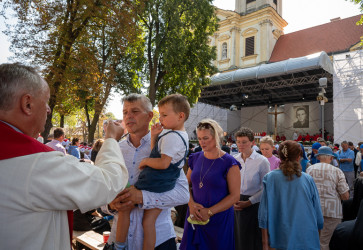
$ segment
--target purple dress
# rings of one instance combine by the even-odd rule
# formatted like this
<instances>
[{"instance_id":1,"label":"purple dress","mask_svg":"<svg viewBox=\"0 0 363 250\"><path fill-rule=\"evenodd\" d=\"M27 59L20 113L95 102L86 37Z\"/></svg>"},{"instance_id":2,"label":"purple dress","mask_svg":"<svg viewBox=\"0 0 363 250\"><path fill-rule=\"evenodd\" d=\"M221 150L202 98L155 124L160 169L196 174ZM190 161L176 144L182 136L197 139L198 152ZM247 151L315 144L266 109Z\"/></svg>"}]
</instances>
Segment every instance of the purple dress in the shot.
<instances>
[{"instance_id":1,"label":"purple dress","mask_svg":"<svg viewBox=\"0 0 363 250\"><path fill-rule=\"evenodd\" d=\"M208 208L218 203L229 194L228 188L227 177L228 171L233 165L237 165L241 169L240 163L233 157L227 153L221 157L215 160L213 166L211 166L214 160L211 160L204 157L204 152L199 152L190 155L188 163L190 168L192 171L191 177L193 197L195 202L200 204ZM211 217L209 223L205 225L194 225L195 231L189 222L185 221L184 232L180 248L182 250L201 249L209 250L226 249L231 250L235 249L234 230L234 210L232 205L231 207L224 211L216 214ZM202 177L203 183L203 187L199 189L199 184ZM189 207L188 209L186 217L187 219L189 216ZM202 164L204 165L201 173Z\"/></svg>"}]
</instances>

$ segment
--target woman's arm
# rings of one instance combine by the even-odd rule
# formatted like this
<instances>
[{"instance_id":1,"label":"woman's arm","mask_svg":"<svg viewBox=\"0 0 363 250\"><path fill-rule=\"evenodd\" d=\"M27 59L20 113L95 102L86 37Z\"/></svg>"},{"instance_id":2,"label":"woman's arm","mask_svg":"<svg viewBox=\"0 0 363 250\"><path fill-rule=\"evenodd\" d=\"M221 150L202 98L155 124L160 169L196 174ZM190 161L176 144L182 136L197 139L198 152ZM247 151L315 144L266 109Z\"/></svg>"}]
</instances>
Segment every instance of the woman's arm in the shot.
<instances>
[{"instance_id":1,"label":"woman's arm","mask_svg":"<svg viewBox=\"0 0 363 250\"><path fill-rule=\"evenodd\" d=\"M203 208L199 210L199 213L197 210L197 216L200 216L203 221L205 221L215 214L226 210L231 207L235 202L239 201L240 195L240 191L241 179L239 167L237 165L233 165L229 170L227 175L227 179L229 194L219 202L211 207L209 208Z\"/></svg>"},{"instance_id":2,"label":"woman's arm","mask_svg":"<svg viewBox=\"0 0 363 250\"><path fill-rule=\"evenodd\" d=\"M187 178L189 186L190 198L188 203L189 211L190 215L195 218L192 219L203 221L199 213L197 211L203 208L205 208L200 204L196 203L193 198L192 185L191 178L192 170L189 168L187 172Z\"/></svg>"}]
</instances>

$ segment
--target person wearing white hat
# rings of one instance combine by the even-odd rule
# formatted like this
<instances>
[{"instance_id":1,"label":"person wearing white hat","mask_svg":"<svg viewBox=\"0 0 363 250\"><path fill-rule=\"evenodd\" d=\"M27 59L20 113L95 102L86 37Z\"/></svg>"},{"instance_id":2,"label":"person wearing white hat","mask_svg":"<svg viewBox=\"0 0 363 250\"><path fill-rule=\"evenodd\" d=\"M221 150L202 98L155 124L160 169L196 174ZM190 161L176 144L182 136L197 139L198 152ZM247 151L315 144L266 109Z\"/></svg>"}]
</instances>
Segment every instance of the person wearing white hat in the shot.
<instances>
[{"instance_id":1,"label":"person wearing white hat","mask_svg":"<svg viewBox=\"0 0 363 250\"><path fill-rule=\"evenodd\" d=\"M329 249L329 242L336 226L341 222L342 216L342 209L341 200L347 200L349 197L349 187L345 179L344 173L338 168L330 164L334 156L331 148L326 146L321 146L316 155L320 162L309 167L306 172L313 177L313 178L318 190L320 198L320 202L324 218L324 226L320 235L320 246L322 250Z\"/></svg>"}]
</instances>

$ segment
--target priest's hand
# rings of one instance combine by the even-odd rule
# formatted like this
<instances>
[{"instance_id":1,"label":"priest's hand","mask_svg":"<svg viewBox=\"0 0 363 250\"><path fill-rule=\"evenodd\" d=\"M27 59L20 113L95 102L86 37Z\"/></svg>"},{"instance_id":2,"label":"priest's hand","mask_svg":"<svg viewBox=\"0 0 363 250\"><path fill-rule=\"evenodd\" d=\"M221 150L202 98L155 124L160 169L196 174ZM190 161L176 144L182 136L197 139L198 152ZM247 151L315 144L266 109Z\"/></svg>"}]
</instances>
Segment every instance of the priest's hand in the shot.
<instances>
[{"instance_id":1,"label":"priest's hand","mask_svg":"<svg viewBox=\"0 0 363 250\"><path fill-rule=\"evenodd\" d=\"M118 141L118 139L119 141L124 133L124 128L121 122L117 122L110 120L109 120L107 124L105 136L105 139L112 138Z\"/></svg>"}]
</instances>

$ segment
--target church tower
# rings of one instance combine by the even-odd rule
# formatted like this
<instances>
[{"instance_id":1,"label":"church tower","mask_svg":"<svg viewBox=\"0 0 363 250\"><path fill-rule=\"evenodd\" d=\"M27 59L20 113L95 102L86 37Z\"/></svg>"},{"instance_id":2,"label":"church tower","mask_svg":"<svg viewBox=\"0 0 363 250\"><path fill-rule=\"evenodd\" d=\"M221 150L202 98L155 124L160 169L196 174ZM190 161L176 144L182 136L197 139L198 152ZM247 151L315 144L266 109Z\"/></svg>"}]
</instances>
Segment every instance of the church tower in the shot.
<instances>
[{"instance_id":1,"label":"church tower","mask_svg":"<svg viewBox=\"0 0 363 250\"><path fill-rule=\"evenodd\" d=\"M267 6L270 6L275 9L280 16L282 16L282 0L235 0L235 12L236 12L242 15L248 13L250 13Z\"/></svg>"},{"instance_id":2,"label":"church tower","mask_svg":"<svg viewBox=\"0 0 363 250\"><path fill-rule=\"evenodd\" d=\"M214 61L214 65L221 71L225 71L256 66L257 65L268 62L277 39L283 34L283 28L287 25L286 21L282 18L282 0L235 0L235 11L224 10L217 8L216 14L219 19L219 29L211 39L211 45L216 46L217 52L217 60Z\"/></svg>"}]
</instances>

